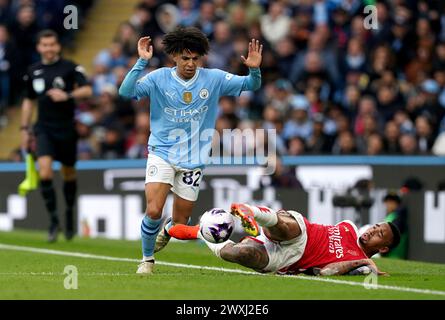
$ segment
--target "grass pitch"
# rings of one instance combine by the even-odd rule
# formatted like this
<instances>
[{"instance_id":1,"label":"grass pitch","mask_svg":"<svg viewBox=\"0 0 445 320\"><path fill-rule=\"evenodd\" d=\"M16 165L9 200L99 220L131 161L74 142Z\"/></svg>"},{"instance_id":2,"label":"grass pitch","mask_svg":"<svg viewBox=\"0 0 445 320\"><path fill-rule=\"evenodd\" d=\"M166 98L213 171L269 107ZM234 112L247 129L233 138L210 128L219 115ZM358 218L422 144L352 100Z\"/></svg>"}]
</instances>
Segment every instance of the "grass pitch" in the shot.
<instances>
[{"instance_id":1,"label":"grass pitch","mask_svg":"<svg viewBox=\"0 0 445 320\"><path fill-rule=\"evenodd\" d=\"M323 277L294 276L288 277L247 273L248 269L218 259L201 242L190 242L186 243L172 242L156 256L158 262L155 275L144 277L135 274L141 249L139 241L119 241L100 239L86 239L76 238L70 242L65 241L62 236L57 243L49 244L45 242L45 232L16 231L10 233L0 232L0 299L143 299L186 300L241 299L245 300L278 299L284 300L309 299L313 300L330 299L348 299L352 300L365 299L438 299L445 300L445 265L407 261L390 260L381 258L375 260L380 269L390 273L390 277L378 277L378 289L365 289L363 276ZM75 291L65 289L64 284L66 276L63 271L67 265L74 265L78 271L78 287ZM50 249L41 253L30 248ZM222 268L236 270L232 272L215 269ZM91 255L73 255L73 252ZM100 259L93 255L107 256ZM125 259L114 261L112 257ZM213 268L200 268L195 266L204 266ZM59 251L64 252L68 255L60 255Z\"/></svg>"}]
</instances>

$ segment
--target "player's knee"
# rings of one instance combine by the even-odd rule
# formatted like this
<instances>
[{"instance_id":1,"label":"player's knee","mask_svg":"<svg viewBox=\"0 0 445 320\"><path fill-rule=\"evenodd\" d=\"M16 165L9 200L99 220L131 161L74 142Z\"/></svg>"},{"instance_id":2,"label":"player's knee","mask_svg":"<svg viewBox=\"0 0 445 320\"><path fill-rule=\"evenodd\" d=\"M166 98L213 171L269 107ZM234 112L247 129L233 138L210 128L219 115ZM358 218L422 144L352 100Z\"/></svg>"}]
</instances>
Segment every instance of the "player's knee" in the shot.
<instances>
[{"instance_id":1,"label":"player's knee","mask_svg":"<svg viewBox=\"0 0 445 320\"><path fill-rule=\"evenodd\" d=\"M282 215L278 215L278 222L276 226L275 225L274 233L275 237L279 239L276 240L282 241L286 241L294 239L300 235L301 233L301 229L298 223L295 218L289 215L284 215L283 213Z\"/></svg>"},{"instance_id":2,"label":"player's knee","mask_svg":"<svg viewBox=\"0 0 445 320\"><path fill-rule=\"evenodd\" d=\"M146 215L152 219L157 219L161 218L162 214L162 209L164 209L160 206L155 204L149 203L147 206Z\"/></svg>"}]
</instances>

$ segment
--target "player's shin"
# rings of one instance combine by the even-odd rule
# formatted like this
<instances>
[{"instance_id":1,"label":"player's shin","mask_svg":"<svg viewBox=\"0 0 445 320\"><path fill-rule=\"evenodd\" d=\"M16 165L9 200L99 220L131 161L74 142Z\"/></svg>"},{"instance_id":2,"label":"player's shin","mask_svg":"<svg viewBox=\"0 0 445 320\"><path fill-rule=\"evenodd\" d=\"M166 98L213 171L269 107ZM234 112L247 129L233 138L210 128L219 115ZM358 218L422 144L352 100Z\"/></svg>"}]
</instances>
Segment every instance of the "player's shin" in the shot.
<instances>
[{"instance_id":1,"label":"player's shin","mask_svg":"<svg viewBox=\"0 0 445 320\"><path fill-rule=\"evenodd\" d=\"M153 256L154 252L155 243L157 235L159 232L161 224L161 219L153 219L145 215L142 221L141 226L141 236L143 256L143 260L146 261L150 260L154 260Z\"/></svg>"}]
</instances>

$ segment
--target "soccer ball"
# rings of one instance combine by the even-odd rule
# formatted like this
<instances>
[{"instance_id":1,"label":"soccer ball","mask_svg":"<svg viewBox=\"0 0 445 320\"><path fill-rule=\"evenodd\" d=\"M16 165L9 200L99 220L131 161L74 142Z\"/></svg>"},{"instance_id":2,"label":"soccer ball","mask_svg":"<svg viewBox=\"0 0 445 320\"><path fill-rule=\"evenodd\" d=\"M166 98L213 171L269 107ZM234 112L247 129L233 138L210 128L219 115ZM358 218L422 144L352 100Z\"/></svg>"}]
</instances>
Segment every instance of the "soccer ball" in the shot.
<instances>
[{"instance_id":1,"label":"soccer ball","mask_svg":"<svg viewBox=\"0 0 445 320\"><path fill-rule=\"evenodd\" d=\"M223 209L219 208L215 208L205 212L202 216L200 220L200 228L199 232L206 241L213 243L220 243L224 242L228 240L232 233L234 228L235 222L232 215Z\"/></svg>"}]
</instances>

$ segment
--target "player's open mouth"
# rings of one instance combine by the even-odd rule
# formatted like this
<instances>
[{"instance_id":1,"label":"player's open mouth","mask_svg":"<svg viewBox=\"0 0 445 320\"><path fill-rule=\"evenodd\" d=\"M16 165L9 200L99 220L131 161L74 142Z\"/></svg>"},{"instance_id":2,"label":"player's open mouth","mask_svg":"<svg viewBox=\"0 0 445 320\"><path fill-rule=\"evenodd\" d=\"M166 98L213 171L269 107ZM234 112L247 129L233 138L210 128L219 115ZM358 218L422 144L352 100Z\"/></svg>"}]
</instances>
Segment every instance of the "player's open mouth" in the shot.
<instances>
[{"instance_id":1,"label":"player's open mouth","mask_svg":"<svg viewBox=\"0 0 445 320\"><path fill-rule=\"evenodd\" d=\"M365 243L369 240L369 234L367 233L365 233L360 237L362 242Z\"/></svg>"}]
</instances>

